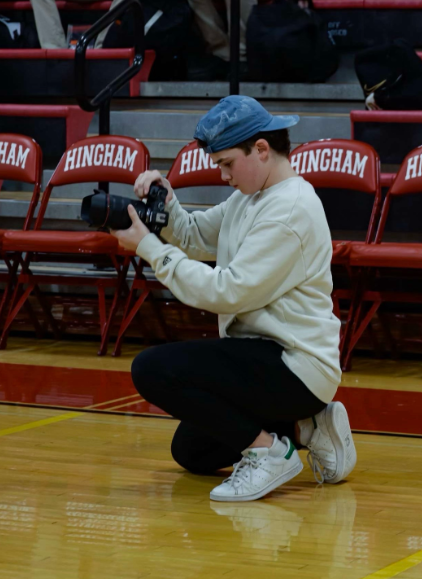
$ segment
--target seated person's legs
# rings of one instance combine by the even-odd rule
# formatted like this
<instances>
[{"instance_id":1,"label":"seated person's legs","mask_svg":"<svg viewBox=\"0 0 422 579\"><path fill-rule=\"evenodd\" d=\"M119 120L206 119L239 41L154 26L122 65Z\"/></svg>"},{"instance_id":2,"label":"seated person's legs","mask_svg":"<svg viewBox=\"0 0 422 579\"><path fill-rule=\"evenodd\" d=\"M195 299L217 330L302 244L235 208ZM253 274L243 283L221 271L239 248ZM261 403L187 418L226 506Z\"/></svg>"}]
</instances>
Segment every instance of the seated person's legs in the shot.
<instances>
[{"instance_id":1,"label":"seated person's legs","mask_svg":"<svg viewBox=\"0 0 422 579\"><path fill-rule=\"evenodd\" d=\"M56 49L67 48L66 39L55 0L31 0L31 4L33 9L36 26L41 48L46 49Z\"/></svg>"}]
</instances>

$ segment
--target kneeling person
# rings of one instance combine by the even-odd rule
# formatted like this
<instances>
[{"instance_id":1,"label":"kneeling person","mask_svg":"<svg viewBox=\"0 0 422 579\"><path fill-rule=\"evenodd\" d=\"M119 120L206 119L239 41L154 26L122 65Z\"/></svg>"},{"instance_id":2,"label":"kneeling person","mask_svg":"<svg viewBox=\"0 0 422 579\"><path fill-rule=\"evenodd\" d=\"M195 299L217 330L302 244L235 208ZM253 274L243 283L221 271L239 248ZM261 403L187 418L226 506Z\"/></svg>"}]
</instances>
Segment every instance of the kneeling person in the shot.
<instances>
[{"instance_id":1,"label":"kneeling person","mask_svg":"<svg viewBox=\"0 0 422 579\"><path fill-rule=\"evenodd\" d=\"M135 193L141 198L146 196L152 182L157 182L167 188L166 210L170 213L168 226L161 232L167 243L162 243L138 218L134 210L130 210L133 224L129 230L114 232L120 243L150 263L157 277L182 303L218 314L220 339L173 343L144 350L133 362L132 375L135 386L144 398L181 420L172 443L172 455L180 465L194 473L209 474L235 463L232 475L210 493L211 498L220 501L243 501L258 499L296 475L304 468L295 447L307 446L310 452L308 458L318 482L338 483L351 472L356 462L356 453L345 408L340 402L332 403L341 377L339 362L339 320L332 314L331 237L322 205L312 186L296 174L289 162L290 143L287 129L298 122L298 116L272 116L254 99L243 96L231 96L223 99L199 121L194 137L220 168L222 179L236 189L228 200L206 211L188 214L180 205L168 181L155 170L140 174L135 184ZM215 269L202 262L217 259Z\"/></svg>"}]
</instances>

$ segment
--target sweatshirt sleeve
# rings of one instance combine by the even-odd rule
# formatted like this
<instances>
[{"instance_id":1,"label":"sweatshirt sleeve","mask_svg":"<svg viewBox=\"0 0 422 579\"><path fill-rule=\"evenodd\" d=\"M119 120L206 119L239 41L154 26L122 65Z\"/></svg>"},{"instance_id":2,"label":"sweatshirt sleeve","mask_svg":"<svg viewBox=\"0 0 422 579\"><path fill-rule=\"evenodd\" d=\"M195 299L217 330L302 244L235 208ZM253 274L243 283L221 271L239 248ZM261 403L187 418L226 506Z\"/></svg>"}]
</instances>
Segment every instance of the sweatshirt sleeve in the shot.
<instances>
[{"instance_id":1,"label":"sweatshirt sleeve","mask_svg":"<svg viewBox=\"0 0 422 579\"><path fill-rule=\"evenodd\" d=\"M205 211L196 211L189 213L182 208L175 196L166 208L169 212L169 223L167 227L163 229L161 235L165 240L181 249L191 258L206 261L212 261L216 259L217 247L219 233L226 205L226 201Z\"/></svg>"},{"instance_id":2,"label":"sweatshirt sleeve","mask_svg":"<svg viewBox=\"0 0 422 579\"><path fill-rule=\"evenodd\" d=\"M280 222L267 221L256 224L245 238L235 257L226 268L214 267L189 259L186 254L179 249L163 243L153 234L147 235L138 245L137 254L150 263L158 280L168 287L179 300L190 306L204 309L217 314L236 314L254 310L264 307L302 282L307 277L301 247L301 242L297 234Z\"/></svg>"}]
</instances>

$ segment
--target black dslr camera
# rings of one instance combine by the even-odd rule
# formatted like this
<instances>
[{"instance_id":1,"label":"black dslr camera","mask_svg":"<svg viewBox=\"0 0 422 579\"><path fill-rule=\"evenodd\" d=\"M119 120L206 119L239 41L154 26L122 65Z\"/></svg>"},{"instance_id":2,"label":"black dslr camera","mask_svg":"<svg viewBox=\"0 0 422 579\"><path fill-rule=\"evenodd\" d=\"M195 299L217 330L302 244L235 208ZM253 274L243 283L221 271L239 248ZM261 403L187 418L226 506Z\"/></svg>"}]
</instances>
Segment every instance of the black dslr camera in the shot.
<instances>
[{"instance_id":1,"label":"black dslr camera","mask_svg":"<svg viewBox=\"0 0 422 579\"><path fill-rule=\"evenodd\" d=\"M164 211L165 205L165 200L168 193L166 189L156 184L152 184L149 191L146 202L125 197L110 195L100 190L94 190L94 194L83 198L81 210L81 218L91 226L100 228L107 227L114 230L128 229L132 224L128 211L129 204L133 205L139 217L152 233L159 235L163 227L168 226L168 213Z\"/></svg>"}]
</instances>

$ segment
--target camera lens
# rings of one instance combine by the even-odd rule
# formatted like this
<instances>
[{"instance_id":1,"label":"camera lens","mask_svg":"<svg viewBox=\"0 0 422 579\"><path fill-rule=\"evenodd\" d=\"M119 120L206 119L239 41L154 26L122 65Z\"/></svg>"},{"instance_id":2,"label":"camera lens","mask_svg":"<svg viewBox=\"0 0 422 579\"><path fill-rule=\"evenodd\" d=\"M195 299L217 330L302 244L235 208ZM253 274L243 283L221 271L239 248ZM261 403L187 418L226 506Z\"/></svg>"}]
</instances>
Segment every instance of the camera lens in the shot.
<instances>
[{"instance_id":1,"label":"camera lens","mask_svg":"<svg viewBox=\"0 0 422 579\"><path fill-rule=\"evenodd\" d=\"M168 213L164 211L165 207L165 200L168 190L156 184L151 186L150 190L146 203L128 198L114 195L109 195L102 191L96 190L94 195L83 198L81 210L81 218L91 226L99 227L106 227L116 230L127 229L133 224L127 210L130 203L133 205L141 221L147 225L151 232L160 234L163 227L168 226Z\"/></svg>"},{"instance_id":2,"label":"camera lens","mask_svg":"<svg viewBox=\"0 0 422 579\"><path fill-rule=\"evenodd\" d=\"M85 197L82 202L81 215L82 219L87 222L90 226L101 227L107 227L115 230L124 229L128 229L132 224L128 211L129 204L133 205L140 219L145 222L146 212L146 205L141 201L135 201L129 198L107 194L101 191L93 195Z\"/></svg>"}]
</instances>

